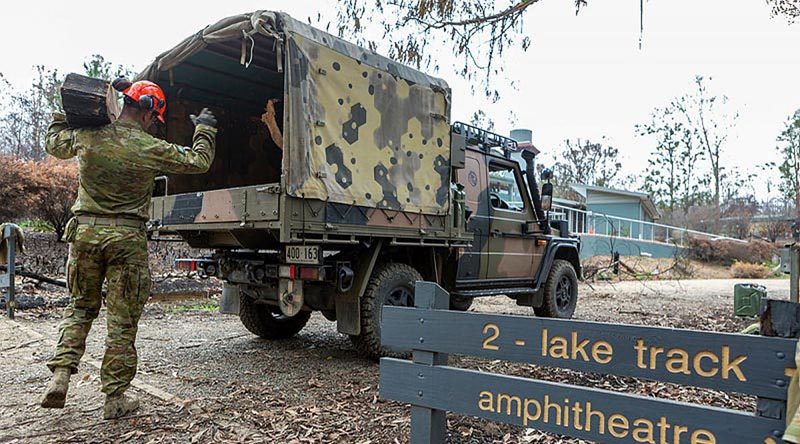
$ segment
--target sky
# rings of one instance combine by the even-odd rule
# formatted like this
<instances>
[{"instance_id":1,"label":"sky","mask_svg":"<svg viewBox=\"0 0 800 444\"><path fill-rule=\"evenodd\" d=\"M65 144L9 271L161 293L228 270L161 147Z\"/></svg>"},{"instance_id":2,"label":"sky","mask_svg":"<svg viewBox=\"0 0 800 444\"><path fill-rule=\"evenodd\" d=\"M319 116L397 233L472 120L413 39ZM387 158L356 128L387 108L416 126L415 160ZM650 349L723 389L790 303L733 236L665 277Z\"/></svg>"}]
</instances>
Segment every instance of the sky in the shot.
<instances>
[{"instance_id":1,"label":"sky","mask_svg":"<svg viewBox=\"0 0 800 444\"><path fill-rule=\"evenodd\" d=\"M758 172L757 165L778 160L775 140L789 115L800 106L800 24L790 25L782 18L772 18L764 0L645 0L644 43L639 50L639 0L593 0L576 16L572 0L543 0L526 11L523 32L533 40L528 51L512 50L505 53L506 78L499 78L501 101L492 104L481 95L472 96L467 82L445 67L434 74L447 80L453 91L453 118L466 121L480 108L494 120L498 132L506 133L515 126L532 129L534 142L545 154L545 163L563 146L564 139L605 139L620 150L625 173L641 178L653 148L652 140L636 136L635 124L646 122L651 111L691 89L694 75L711 76L711 92L727 95L739 118L726 147L724 164L745 174ZM336 17L333 0L197 1L193 2L140 0L134 3L99 1L61 2L29 0L4 4L4 24L0 29L0 73L20 89L30 83L35 63L65 71L82 71L81 64L91 54L99 53L111 61L141 69L156 56L206 25L230 15L261 9L280 9L301 20L321 14L323 19ZM762 173L752 185L760 198L767 198L767 177ZM446 67L452 51L443 46L436 57ZM512 109L517 122L508 121ZM516 90L507 84L514 79Z\"/></svg>"}]
</instances>

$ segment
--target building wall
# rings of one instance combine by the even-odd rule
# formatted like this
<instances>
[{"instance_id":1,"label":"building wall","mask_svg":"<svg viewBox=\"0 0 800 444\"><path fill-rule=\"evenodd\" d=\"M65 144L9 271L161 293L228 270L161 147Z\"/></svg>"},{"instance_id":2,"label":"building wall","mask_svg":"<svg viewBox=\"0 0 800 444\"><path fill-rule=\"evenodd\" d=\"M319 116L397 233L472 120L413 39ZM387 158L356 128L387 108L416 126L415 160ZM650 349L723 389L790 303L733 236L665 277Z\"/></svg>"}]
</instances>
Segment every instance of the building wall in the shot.
<instances>
[{"instance_id":1,"label":"building wall","mask_svg":"<svg viewBox=\"0 0 800 444\"><path fill-rule=\"evenodd\" d=\"M641 201L638 197L587 190L587 210L608 215L649 222L653 222L652 217L648 216ZM612 219L608 221L610 225L614 225L617 233L639 239L650 239L652 235L652 226L620 221ZM603 218L595 218L594 226L596 234L611 233L610 228L606 227L607 221Z\"/></svg>"},{"instance_id":2,"label":"building wall","mask_svg":"<svg viewBox=\"0 0 800 444\"><path fill-rule=\"evenodd\" d=\"M648 217L642 206L638 198L636 201L621 203L591 203L587 204L587 211L641 221L652 222L652 218ZM652 228L650 225L644 225L633 222L616 220L612 218L607 221L604 217L594 217L594 231L601 234L610 233L611 229L606 227L607 223L615 229L618 234L628 237L646 239L650 239Z\"/></svg>"}]
</instances>

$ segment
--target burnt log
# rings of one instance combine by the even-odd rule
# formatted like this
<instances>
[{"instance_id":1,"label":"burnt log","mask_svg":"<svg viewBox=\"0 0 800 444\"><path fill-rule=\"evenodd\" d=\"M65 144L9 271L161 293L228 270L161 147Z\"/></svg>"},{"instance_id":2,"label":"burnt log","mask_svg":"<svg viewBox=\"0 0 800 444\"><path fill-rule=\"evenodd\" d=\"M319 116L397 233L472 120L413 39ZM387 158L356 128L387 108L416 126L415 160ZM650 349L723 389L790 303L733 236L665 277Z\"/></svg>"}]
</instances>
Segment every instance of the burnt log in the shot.
<instances>
[{"instance_id":1,"label":"burnt log","mask_svg":"<svg viewBox=\"0 0 800 444\"><path fill-rule=\"evenodd\" d=\"M75 127L100 126L113 122L119 116L120 110L116 92L108 81L72 73L67 75L60 91L63 107L69 125Z\"/></svg>"}]
</instances>

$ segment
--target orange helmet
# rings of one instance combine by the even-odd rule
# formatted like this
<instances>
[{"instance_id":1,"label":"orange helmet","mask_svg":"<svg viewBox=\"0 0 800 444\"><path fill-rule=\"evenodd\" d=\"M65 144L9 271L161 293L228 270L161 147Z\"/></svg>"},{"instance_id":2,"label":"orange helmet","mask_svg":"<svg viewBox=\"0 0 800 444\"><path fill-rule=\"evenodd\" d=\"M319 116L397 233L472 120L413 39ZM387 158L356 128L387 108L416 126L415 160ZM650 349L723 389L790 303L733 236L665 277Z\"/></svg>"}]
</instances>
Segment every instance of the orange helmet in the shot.
<instances>
[{"instance_id":1,"label":"orange helmet","mask_svg":"<svg viewBox=\"0 0 800 444\"><path fill-rule=\"evenodd\" d=\"M166 110L166 99L163 90L155 83L145 80L141 80L133 83L122 91L125 96L138 104L140 109L152 111L162 123L165 123L164 114Z\"/></svg>"}]
</instances>

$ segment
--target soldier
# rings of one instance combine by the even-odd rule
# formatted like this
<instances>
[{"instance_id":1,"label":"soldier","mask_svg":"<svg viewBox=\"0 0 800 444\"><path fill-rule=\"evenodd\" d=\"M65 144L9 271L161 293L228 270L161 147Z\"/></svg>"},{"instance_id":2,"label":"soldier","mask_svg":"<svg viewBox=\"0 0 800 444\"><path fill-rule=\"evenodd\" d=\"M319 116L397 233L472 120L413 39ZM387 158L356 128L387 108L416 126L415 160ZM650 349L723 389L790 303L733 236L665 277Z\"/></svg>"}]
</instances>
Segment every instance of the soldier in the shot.
<instances>
[{"instance_id":1,"label":"soldier","mask_svg":"<svg viewBox=\"0 0 800 444\"><path fill-rule=\"evenodd\" d=\"M101 287L106 280L107 329L106 348L101 370L102 391L106 394L103 418L112 419L127 415L138 408L138 399L124 394L135 376L137 365L135 342L138 322L151 288L145 227L155 178L160 173L205 173L214 159L216 120L210 111L203 109L199 116L190 116L195 128L192 147L183 147L155 138L145 131L157 120L163 123L166 106L165 95L159 86L149 81L132 82L118 78L113 84L124 95L124 106L118 121L98 128L69 128L63 115L56 114L47 132L45 150L61 160L78 156L80 169L78 196L72 210L75 216L67 225L65 238L70 244L67 278L71 298L60 327L60 334L54 357L46 364L54 374L40 405L46 408L64 408L70 375L76 373L78 364L85 350L86 336L101 307Z\"/></svg>"}]
</instances>

